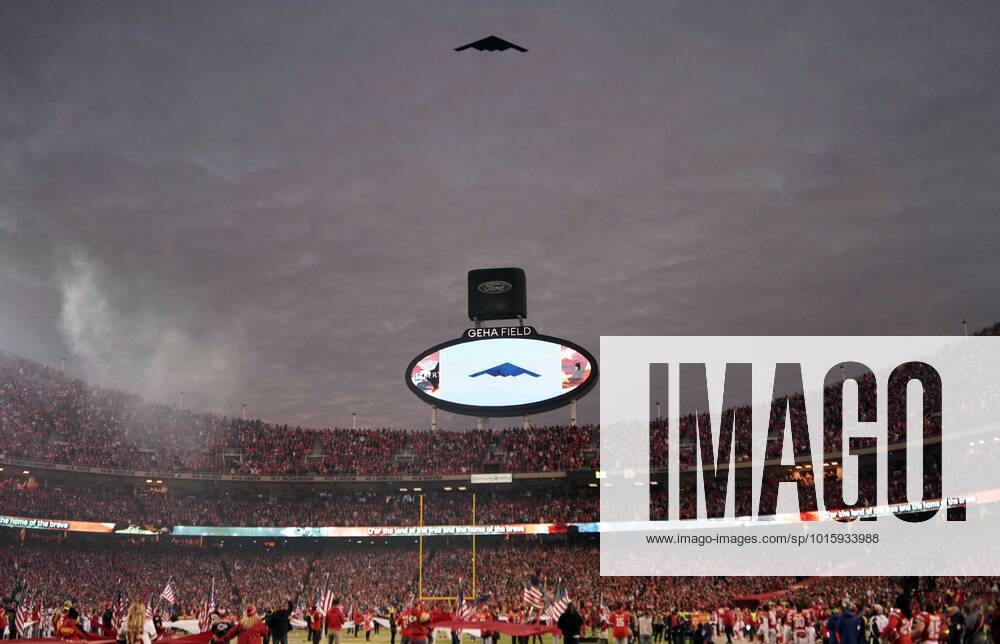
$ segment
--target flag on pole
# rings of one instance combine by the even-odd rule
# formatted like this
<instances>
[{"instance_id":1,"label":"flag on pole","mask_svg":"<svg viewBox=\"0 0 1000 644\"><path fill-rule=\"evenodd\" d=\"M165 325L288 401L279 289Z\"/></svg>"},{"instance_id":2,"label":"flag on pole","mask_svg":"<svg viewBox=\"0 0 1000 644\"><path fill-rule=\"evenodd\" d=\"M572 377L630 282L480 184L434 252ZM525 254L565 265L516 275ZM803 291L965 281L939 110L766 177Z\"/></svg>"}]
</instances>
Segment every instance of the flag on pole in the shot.
<instances>
[{"instance_id":1,"label":"flag on pole","mask_svg":"<svg viewBox=\"0 0 1000 644\"><path fill-rule=\"evenodd\" d=\"M31 616L31 609L28 601L22 601L17 608L15 618L15 626L19 637L24 639L26 628L32 623Z\"/></svg>"},{"instance_id":2,"label":"flag on pole","mask_svg":"<svg viewBox=\"0 0 1000 644\"><path fill-rule=\"evenodd\" d=\"M475 610L475 605L473 601L467 601L464 596L464 587L460 587L457 603L457 615L458 619L468 621L474 616Z\"/></svg>"},{"instance_id":3,"label":"flag on pole","mask_svg":"<svg viewBox=\"0 0 1000 644\"><path fill-rule=\"evenodd\" d=\"M524 583L523 598L523 602L529 606L541 610L543 607L543 593L540 587L536 584L534 579L526 579Z\"/></svg>"},{"instance_id":4,"label":"flag on pole","mask_svg":"<svg viewBox=\"0 0 1000 644\"><path fill-rule=\"evenodd\" d=\"M116 598L113 607L113 615L112 624L115 631L120 631L125 618L125 603L119 586L116 592Z\"/></svg>"},{"instance_id":5,"label":"flag on pole","mask_svg":"<svg viewBox=\"0 0 1000 644\"><path fill-rule=\"evenodd\" d=\"M570 603L571 599L569 594L566 590L561 580L560 580L553 600L549 607L548 615L552 623L557 622Z\"/></svg>"},{"instance_id":6,"label":"flag on pole","mask_svg":"<svg viewBox=\"0 0 1000 644\"><path fill-rule=\"evenodd\" d=\"M212 579L210 590L201 611L198 616L198 623L199 631L202 632L208 631L211 626L211 620L212 614L215 610L214 587L214 576Z\"/></svg>"},{"instance_id":7,"label":"flag on pole","mask_svg":"<svg viewBox=\"0 0 1000 644\"><path fill-rule=\"evenodd\" d=\"M334 596L333 595L333 591L329 586L329 573L327 573L324 584L324 590L319 600L318 607L325 615L333 605Z\"/></svg>"},{"instance_id":8,"label":"flag on pole","mask_svg":"<svg viewBox=\"0 0 1000 644\"><path fill-rule=\"evenodd\" d=\"M175 596L173 591L171 582L169 580L161 593L160 597L164 600L169 604L173 605L175 602Z\"/></svg>"}]
</instances>

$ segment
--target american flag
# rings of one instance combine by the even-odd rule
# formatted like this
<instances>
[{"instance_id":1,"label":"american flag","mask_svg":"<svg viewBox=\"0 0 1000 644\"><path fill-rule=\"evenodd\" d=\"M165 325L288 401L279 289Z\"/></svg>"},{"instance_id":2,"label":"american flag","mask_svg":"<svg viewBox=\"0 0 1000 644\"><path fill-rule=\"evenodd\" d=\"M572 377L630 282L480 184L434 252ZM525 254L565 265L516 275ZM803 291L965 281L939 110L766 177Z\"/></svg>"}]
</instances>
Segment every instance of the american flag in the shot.
<instances>
[{"instance_id":1,"label":"american flag","mask_svg":"<svg viewBox=\"0 0 1000 644\"><path fill-rule=\"evenodd\" d=\"M544 604L543 599L543 592L539 585L538 586L535 579L529 579L524 581L523 602L528 605L539 610L543 608Z\"/></svg>"},{"instance_id":2,"label":"american flag","mask_svg":"<svg viewBox=\"0 0 1000 644\"><path fill-rule=\"evenodd\" d=\"M216 608L214 596L214 577L213 577L209 593L201 611L198 616L198 625L200 633L208 631L211 625L211 620L212 614Z\"/></svg>"},{"instance_id":3,"label":"american flag","mask_svg":"<svg viewBox=\"0 0 1000 644\"><path fill-rule=\"evenodd\" d=\"M323 595L321 599L318 607L324 614L329 611L332 606L333 606L334 596L332 589L327 589Z\"/></svg>"},{"instance_id":4,"label":"american flag","mask_svg":"<svg viewBox=\"0 0 1000 644\"><path fill-rule=\"evenodd\" d=\"M464 588L460 588L457 603L457 615L458 619L467 621L473 617L475 612L475 602L465 600L464 593Z\"/></svg>"},{"instance_id":5,"label":"american flag","mask_svg":"<svg viewBox=\"0 0 1000 644\"><path fill-rule=\"evenodd\" d=\"M125 612L125 602L120 589L120 587L116 592L116 599L113 606L113 617L112 624L115 631L120 631L124 620Z\"/></svg>"},{"instance_id":6,"label":"american flag","mask_svg":"<svg viewBox=\"0 0 1000 644\"><path fill-rule=\"evenodd\" d=\"M175 602L175 596L173 591L171 582L168 580L167 584L161 593L160 597L164 600L169 604L173 605Z\"/></svg>"},{"instance_id":7,"label":"american flag","mask_svg":"<svg viewBox=\"0 0 1000 644\"><path fill-rule=\"evenodd\" d=\"M317 608L325 614L333 605L334 596L333 591L330 587L329 580L330 575L327 572L324 582L324 589L315 602Z\"/></svg>"},{"instance_id":8,"label":"american flag","mask_svg":"<svg viewBox=\"0 0 1000 644\"><path fill-rule=\"evenodd\" d=\"M555 596L552 602L549 606L548 613L549 617L552 622L557 622L570 603L571 599L569 594L560 579Z\"/></svg>"},{"instance_id":9,"label":"american flag","mask_svg":"<svg viewBox=\"0 0 1000 644\"><path fill-rule=\"evenodd\" d=\"M17 608L15 618L15 625L19 637L24 638L26 628L31 622L31 608L28 601L22 601Z\"/></svg>"}]
</instances>

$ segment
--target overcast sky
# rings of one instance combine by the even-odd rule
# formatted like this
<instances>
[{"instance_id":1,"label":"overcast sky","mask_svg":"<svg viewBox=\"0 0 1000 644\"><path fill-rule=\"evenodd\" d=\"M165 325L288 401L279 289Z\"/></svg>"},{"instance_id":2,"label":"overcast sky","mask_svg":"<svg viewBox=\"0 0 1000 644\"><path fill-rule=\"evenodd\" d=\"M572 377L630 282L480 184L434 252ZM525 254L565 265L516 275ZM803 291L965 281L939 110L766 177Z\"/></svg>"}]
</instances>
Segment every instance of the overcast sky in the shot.
<instances>
[{"instance_id":1,"label":"overcast sky","mask_svg":"<svg viewBox=\"0 0 1000 644\"><path fill-rule=\"evenodd\" d=\"M465 329L465 278L470 267L517 265L528 271L529 320L543 332L576 340L597 353L601 334L953 334L965 317L975 329L1000 320L1000 3L769 3L563 2L338 2L0 2L0 349L57 366L65 356L69 373L166 401L185 391L185 406L234 415L245 401L254 417L313 426L348 425L355 410L362 425L427 426L430 413L403 385L402 371L413 355ZM494 33L531 50L490 53L452 48ZM596 393L580 405L583 420L597 420ZM470 420L442 414L444 428L468 427Z\"/></svg>"}]
</instances>

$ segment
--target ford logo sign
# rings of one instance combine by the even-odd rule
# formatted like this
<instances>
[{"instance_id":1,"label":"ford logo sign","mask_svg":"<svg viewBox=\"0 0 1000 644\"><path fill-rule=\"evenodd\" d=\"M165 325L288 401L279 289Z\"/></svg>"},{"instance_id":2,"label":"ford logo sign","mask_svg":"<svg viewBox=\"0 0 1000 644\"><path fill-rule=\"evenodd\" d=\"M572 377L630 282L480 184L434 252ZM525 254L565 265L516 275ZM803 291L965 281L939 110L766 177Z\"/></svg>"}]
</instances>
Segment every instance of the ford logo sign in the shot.
<instances>
[{"instance_id":1,"label":"ford logo sign","mask_svg":"<svg viewBox=\"0 0 1000 644\"><path fill-rule=\"evenodd\" d=\"M513 288L511 283L503 280L491 280L493 281L482 282L477 286L477 290L481 293L488 295L492 295L501 294L511 290Z\"/></svg>"}]
</instances>

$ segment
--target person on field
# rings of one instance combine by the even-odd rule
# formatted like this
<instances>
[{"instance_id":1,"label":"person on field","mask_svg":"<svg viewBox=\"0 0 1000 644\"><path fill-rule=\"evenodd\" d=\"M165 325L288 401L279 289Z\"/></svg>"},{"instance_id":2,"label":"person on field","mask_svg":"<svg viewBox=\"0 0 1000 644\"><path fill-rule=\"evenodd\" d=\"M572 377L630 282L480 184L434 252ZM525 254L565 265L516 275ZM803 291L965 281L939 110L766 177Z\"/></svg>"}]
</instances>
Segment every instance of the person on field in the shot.
<instances>
[{"instance_id":1,"label":"person on field","mask_svg":"<svg viewBox=\"0 0 1000 644\"><path fill-rule=\"evenodd\" d=\"M267 627L261 618L257 613L255 606L251 604L247 606L244 617L229 630L222 638L227 641L236 636L238 644L262 644L264 635L269 632Z\"/></svg>"},{"instance_id":2,"label":"person on field","mask_svg":"<svg viewBox=\"0 0 1000 644\"><path fill-rule=\"evenodd\" d=\"M346 620L344 613L340 607L340 598L335 598L325 617L325 624L327 631L327 640L328 644L340 644L341 640L341 631Z\"/></svg>"},{"instance_id":3,"label":"person on field","mask_svg":"<svg viewBox=\"0 0 1000 644\"><path fill-rule=\"evenodd\" d=\"M271 612L266 623L270 632L272 644L288 644L288 634L291 630L290 616L295 606L289 597L284 607L279 607Z\"/></svg>"},{"instance_id":4,"label":"person on field","mask_svg":"<svg viewBox=\"0 0 1000 644\"><path fill-rule=\"evenodd\" d=\"M565 644L578 644L584 622L582 617L576 608L574 602L570 602L565 610L558 620L557 625L562 632L563 638Z\"/></svg>"},{"instance_id":5,"label":"person on field","mask_svg":"<svg viewBox=\"0 0 1000 644\"><path fill-rule=\"evenodd\" d=\"M321 639L325 615L320 611L316 605L313 605L310 610L308 616L308 627L311 644L319 644Z\"/></svg>"}]
</instances>

